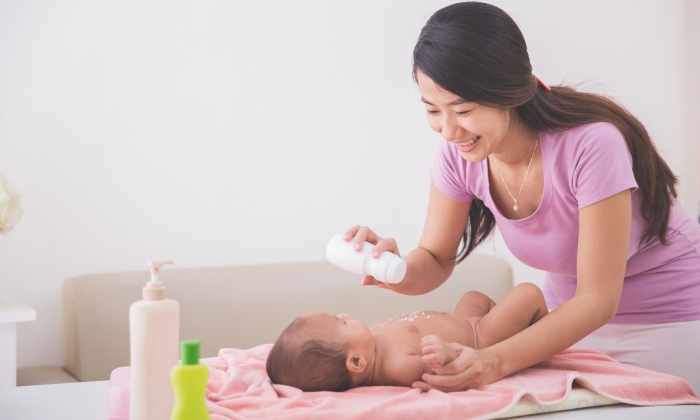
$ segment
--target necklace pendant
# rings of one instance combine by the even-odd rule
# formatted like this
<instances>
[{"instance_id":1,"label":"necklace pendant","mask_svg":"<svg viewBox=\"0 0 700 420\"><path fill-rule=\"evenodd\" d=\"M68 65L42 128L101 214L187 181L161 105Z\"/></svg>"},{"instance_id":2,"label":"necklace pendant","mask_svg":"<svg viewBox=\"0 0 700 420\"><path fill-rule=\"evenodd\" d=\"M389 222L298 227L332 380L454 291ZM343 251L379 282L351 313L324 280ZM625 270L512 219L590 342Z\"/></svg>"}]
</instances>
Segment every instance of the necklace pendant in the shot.
<instances>
[{"instance_id":1,"label":"necklace pendant","mask_svg":"<svg viewBox=\"0 0 700 420\"><path fill-rule=\"evenodd\" d=\"M513 208L516 212L518 209L518 207L516 203L513 207Z\"/></svg>"}]
</instances>

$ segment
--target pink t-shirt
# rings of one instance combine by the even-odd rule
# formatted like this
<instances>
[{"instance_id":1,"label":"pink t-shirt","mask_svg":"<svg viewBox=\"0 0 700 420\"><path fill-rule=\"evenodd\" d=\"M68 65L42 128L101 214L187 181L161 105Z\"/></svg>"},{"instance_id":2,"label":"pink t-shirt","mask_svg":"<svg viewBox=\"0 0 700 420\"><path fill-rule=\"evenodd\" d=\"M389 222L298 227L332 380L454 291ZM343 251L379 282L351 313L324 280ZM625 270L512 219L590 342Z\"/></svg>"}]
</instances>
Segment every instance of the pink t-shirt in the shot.
<instances>
[{"instance_id":1,"label":"pink t-shirt","mask_svg":"<svg viewBox=\"0 0 700 420\"><path fill-rule=\"evenodd\" d=\"M593 123L567 130L539 132L544 174L544 189L541 204L531 216L520 220L508 220L499 211L490 195L487 160L476 163L465 161L451 142L442 141L430 172L433 184L448 197L460 202L471 202L473 197L479 198L491 211L506 243L513 254L525 264L547 272L544 293L549 308L554 309L575 295L576 287L579 210L627 189L632 189L633 216L629 251L622 294L617 313L611 323L665 323L700 319L700 226L674 200L671 211L666 246L661 245L658 237L640 247L639 238L646 224L640 213L641 197L633 174L631 154L620 131L611 123Z\"/></svg>"}]
</instances>

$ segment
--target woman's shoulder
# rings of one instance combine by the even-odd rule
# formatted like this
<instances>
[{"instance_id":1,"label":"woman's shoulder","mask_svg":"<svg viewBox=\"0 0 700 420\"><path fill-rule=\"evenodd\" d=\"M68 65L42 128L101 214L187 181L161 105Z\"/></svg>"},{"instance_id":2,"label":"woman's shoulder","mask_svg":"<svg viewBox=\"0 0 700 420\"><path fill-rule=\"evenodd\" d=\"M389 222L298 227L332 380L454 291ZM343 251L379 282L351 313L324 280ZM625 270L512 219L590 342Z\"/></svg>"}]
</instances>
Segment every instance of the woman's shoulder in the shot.
<instances>
[{"instance_id":1,"label":"woman's shoulder","mask_svg":"<svg viewBox=\"0 0 700 420\"><path fill-rule=\"evenodd\" d=\"M484 177L481 172L483 162L469 162L462 157L455 145L448 141L441 140L434 162L430 169L430 174L433 184L444 193L454 200L461 202L470 202L474 194L479 191L484 182Z\"/></svg>"},{"instance_id":2,"label":"woman's shoulder","mask_svg":"<svg viewBox=\"0 0 700 420\"><path fill-rule=\"evenodd\" d=\"M544 132L546 136L554 140L563 140L565 145L572 145L603 144L608 144L612 141L616 140L620 140L624 141L624 137L620 130L613 123L601 121L586 124L566 129L549 130Z\"/></svg>"},{"instance_id":3,"label":"woman's shoulder","mask_svg":"<svg viewBox=\"0 0 700 420\"><path fill-rule=\"evenodd\" d=\"M620 131L614 124L607 122L595 122L567 129L546 131L542 133L546 140L546 146L556 155L561 158L568 156L576 162L583 155L592 153L594 154L610 152L617 152L625 154L629 154L629 150L627 144L623 135Z\"/></svg>"},{"instance_id":4,"label":"woman's shoulder","mask_svg":"<svg viewBox=\"0 0 700 420\"><path fill-rule=\"evenodd\" d=\"M615 193L627 188L636 189L637 185L634 178L632 157L624 137L620 131L614 124L606 122L596 122L564 130L547 132L543 144L543 157L546 150L553 173L565 178L569 187L576 197L580 208L587 206L600 199L607 198L607 194L611 191Z\"/></svg>"}]
</instances>

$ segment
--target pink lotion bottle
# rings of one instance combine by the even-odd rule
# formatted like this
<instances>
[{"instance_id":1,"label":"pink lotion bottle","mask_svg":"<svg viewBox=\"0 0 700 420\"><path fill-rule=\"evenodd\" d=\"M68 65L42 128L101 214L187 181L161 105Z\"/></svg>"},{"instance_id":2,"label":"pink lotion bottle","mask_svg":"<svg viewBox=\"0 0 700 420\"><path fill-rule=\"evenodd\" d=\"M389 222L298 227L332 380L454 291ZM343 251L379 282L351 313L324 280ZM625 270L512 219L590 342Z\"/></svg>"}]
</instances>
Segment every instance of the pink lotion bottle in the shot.
<instances>
[{"instance_id":1,"label":"pink lotion bottle","mask_svg":"<svg viewBox=\"0 0 700 420\"><path fill-rule=\"evenodd\" d=\"M143 289L143 299L132 304L130 308L130 355L131 365L130 420L169 420L174 401L174 395L170 375L171 368L179 363L179 306L177 301L165 298L167 290L158 279L158 271L165 264L172 264L172 261L148 261L151 272L151 280Z\"/></svg>"}]
</instances>

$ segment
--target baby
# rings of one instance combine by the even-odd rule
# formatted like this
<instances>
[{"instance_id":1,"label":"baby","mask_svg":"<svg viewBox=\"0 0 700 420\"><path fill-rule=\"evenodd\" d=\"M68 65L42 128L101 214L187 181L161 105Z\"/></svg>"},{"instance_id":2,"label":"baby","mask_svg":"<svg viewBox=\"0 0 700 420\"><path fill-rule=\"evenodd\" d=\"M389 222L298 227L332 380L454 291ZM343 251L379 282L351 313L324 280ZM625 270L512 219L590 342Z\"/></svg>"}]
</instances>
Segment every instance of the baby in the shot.
<instances>
[{"instance_id":1,"label":"baby","mask_svg":"<svg viewBox=\"0 0 700 420\"><path fill-rule=\"evenodd\" d=\"M412 386L425 373L432 373L441 366L455 359L459 352L448 343L456 343L476 349L485 348L511 337L536 322L548 313L542 293L538 287L528 282L515 287L498 305L486 295L473 291L464 294L453 312L421 311L399 316L381 323L368 327L346 314L335 316L319 312L307 313L294 320L281 335L273 347L267 359L267 372L272 382L296 387L306 391L341 391L360 386Z\"/></svg>"}]
</instances>

